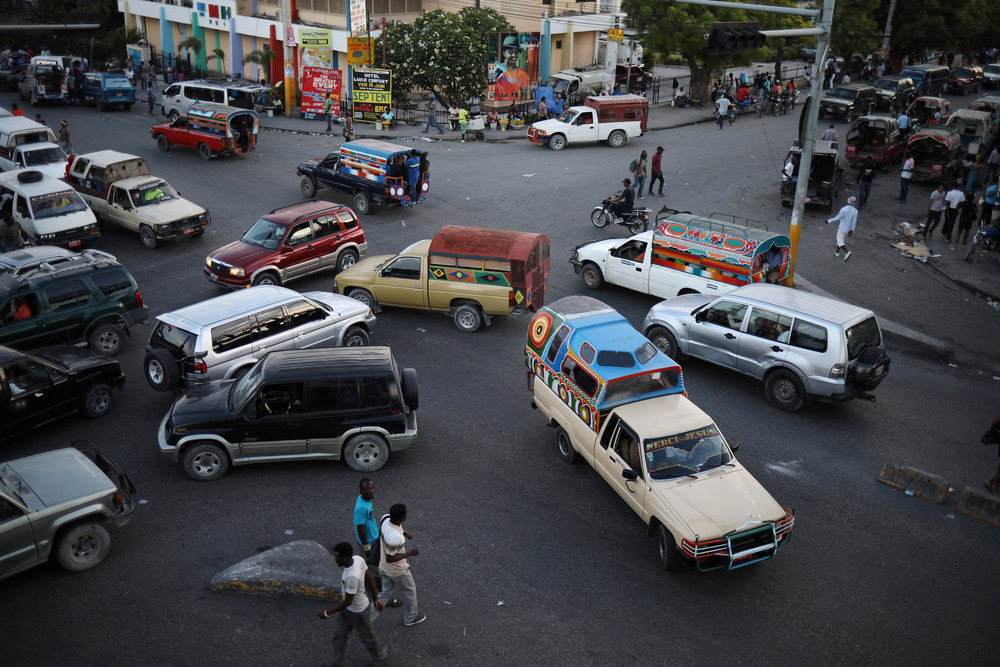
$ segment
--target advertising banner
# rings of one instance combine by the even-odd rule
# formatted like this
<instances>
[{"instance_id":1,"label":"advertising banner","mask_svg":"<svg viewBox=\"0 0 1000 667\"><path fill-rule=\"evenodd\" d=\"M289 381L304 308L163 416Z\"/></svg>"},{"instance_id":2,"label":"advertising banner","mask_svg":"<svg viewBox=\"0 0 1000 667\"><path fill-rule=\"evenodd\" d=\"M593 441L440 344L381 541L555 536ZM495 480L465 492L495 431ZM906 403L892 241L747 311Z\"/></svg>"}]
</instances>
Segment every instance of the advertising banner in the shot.
<instances>
[{"instance_id":1,"label":"advertising banner","mask_svg":"<svg viewBox=\"0 0 1000 667\"><path fill-rule=\"evenodd\" d=\"M488 56L490 60L488 74L487 100L491 102L519 102L531 100L534 87L538 85L539 59L539 32L525 33L488 33Z\"/></svg>"},{"instance_id":2,"label":"advertising banner","mask_svg":"<svg viewBox=\"0 0 1000 667\"><path fill-rule=\"evenodd\" d=\"M349 37L347 41L347 53L348 65L354 67L370 65L370 53L372 41L370 37Z\"/></svg>"},{"instance_id":3,"label":"advertising banner","mask_svg":"<svg viewBox=\"0 0 1000 667\"><path fill-rule=\"evenodd\" d=\"M356 37L364 35L368 33L368 24L367 5L366 0L348 0L348 20L352 37Z\"/></svg>"},{"instance_id":4,"label":"advertising banner","mask_svg":"<svg viewBox=\"0 0 1000 667\"><path fill-rule=\"evenodd\" d=\"M324 108L327 92L331 93L334 109L339 111L339 104L342 86L342 71L323 68L303 67L301 107L302 117L307 119L324 118Z\"/></svg>"},{"instance_id":5,"label":"advertising banner","mask_svg":"<svg viewBox=\"0 0 1000 667\"><path fill-rule=\"evenodd\" d=\"M359 68L353 68L352 73L353 101L353 119L357 122L377 123L381 121L382 114L391 107L391 71L383 69Z\"/></svg>"}]
</instances>

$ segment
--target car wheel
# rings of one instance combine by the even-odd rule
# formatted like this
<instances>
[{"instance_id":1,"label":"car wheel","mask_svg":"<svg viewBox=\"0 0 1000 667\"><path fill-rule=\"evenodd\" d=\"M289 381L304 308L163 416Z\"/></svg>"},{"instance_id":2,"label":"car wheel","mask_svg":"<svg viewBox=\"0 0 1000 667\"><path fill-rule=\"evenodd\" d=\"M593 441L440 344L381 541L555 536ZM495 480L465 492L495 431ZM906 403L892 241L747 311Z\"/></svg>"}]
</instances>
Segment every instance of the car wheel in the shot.
<instances>
[{"instance_id":1,"label":"car wheel","mask_svg":"<svg viewBox=\"0 0 1000 667\"><path fill-rule=\"evenodd\" d=\"M793 372L783 369L777 369L768 374L765 380L765 393L768 400L773 406L784 411L793 412L798 410L803 406L805 399L804 387L799 379Z\"/></svg>"},{"instance_id":2,"label":"car wheel","mask_svg":"<svg viewBox=\"0 0 1000 667\"><path fill-rule=\"evenodd\" d=\"M265 271L252 278L252 286L265 285L280 285L281 281L276 274L270 271Z\"/></svg>"},{"instance_id":3,"label":"car wheel","mask_svg":"<svg viewBox=\"0 0 1000 667\"><path fill-rule=\"evenodd\" d=\"M175 121L179 118L179 113L176 109L171 111L170 112L167 117L171 123Z\"/></svg>"},{"instance_id":4,"label":"car wheel","mask_svg":"<svg viewBox=\"0 0 1000 667\"><path fill-rule=\"evenodd\" d=\"M358 326L352 326L346 331L343 341L343 347L360 346L368 345L369 341L368 333L362 328Z\"/></svg>"},{"instance_id":5,"label":"car wheel","mask_svg":"<svg viewBox=\"0 0 1000 667\"><path fill-rule=\"evenodd\" d=\"M646 337L662 352L675 361L681 360L679 347L675 337L669 330L661 326L654 326L647 332Z\"/></svg>"},{"instance_id":6,"label":"car wheel","mask_svg":"<svg viewBox=\"0 0 1000 667\"><path fill-rule=\"evenodd\" d=\"M345 270L356 263L358 260L358 255L356 251L352 249L345 249L338 257L336 265L337 271L340 272Z\"/></svg>"},{"instance_id":7,"label":"car wheel","mask_svg":"<svg viewBox=\"0 0 1000 667\"><path fill-rule=\"evenodd\" d=\"M563 461L571 464L575 462L577 457L570 438L568 434L562 427L558 427L556 434L556 440L559 453Z\"/></svg>"},{"instance_id":8,"label":"car wheel","mask_svg":"<svg viewBox=\"0 0 1000 667\"><path fill-rule=\"evenodd\" d=\"M404 403L411 411L417 409L419 404L417 377L417 373L416 369L410 368L405 368L401 370L401 376L402 392Z\"/></svg>"},{"instance_id":9,"label":"car wheel","mask_svg":"<svg viewBox=\"0 0 1000 667\"><path fill-rule=\"evenodd\" d=\"M161 134L156 136L156 142L157 146L161 151L165 152L169 151L170 146L169 142L164 135Z\"/></svg>"},{"instance_id":10,"label":"car wheel","mask_svg":"<svg viewBox=\"0 0 1000 667\"><path fill-rule=\"evenodd\" d=\"M110 322L107 322L96 325L90 332L88 336L88 344L92 350L111 356L117 355L122 349L124 342L123 331L120 325Z\"/></svg>"},{"instance_id":11,"label":"car wheel","mask_svg":"<svg viewBox=\"0 0 1000 667\"><path fill-rule=\"evenodd\" d=\"M314 180L308 176L303 176L300 182L300 188L303 196L310 199L314 197L317 190L317 186Z\"/></svg>"},{"instance_id":12,"label":"car wheel","mask_svg":"<svg viewBox=\"0 0 1000 667\"><path fill-rule=\"evenodd\" d=\"M555 134L550 138L549 143L550 148L555 151L559 151L565 148L567 142L564 136L560 134Z\"/></svg>"},{"instance_id":13,"label":"car wheel","mask_svg":"<svg viewBox=\"0 0 1000 667\"><path fill-rule=\"evenodd\" d=\"M586 263L581 272L581 276L587 288L594 290L600 289L604 285L604 280L600 270L597 266L592 263Z\"/></svg>"},{"instance_id":14,"label":"car wheel","mask_svg":"<svg viewBox=\"0 0 1000 667\"><path fill-rule=\"evenodd\" d=\"M80 572L98 565L109 553L111 541L108 530L102 525L95 523L80 523L69 526L60 533L55 548L57 559L61 567L72 572Z\"/></svg>"},{"instance_id":15,"label":"car wheel","mask_svg":"<svg viewBox=\"0 0 1000 667\"><path fill-rule=\"evenodd\" d=\"M608 225L611 217L609 213L602 208L595 208L592 212L591 217L591 221L594 226L598 228L602 228Z\"/></svg>"},{"instance_id":16,"label":"car wheel","mask_svg":"<svg viewBox=\"0 0 1000 667\"><path fill-rule=\"evenodd\" d=\"M354 200L355 208L359 214L366 215L370 213L371 202L369 194L365 191L362 190L355 193Z\"/></svg>"},{"instance_id":17,"label":"car wheel","mask_svg":"<svg viewBox=\"0 0 1000 667\"><path fill-rule=\"evenodd\" d=\"M144 374L149 385L156 391L166 391L176 386L179 382L180 373L177 362L168 350L161 348L155 348L147 351L144 360Z\"/></svg>"},{"instance_id":18,"label":"car wheel","mask_svg":"<svg viewBox=\"0 0 1000 667\"><path fill-rule=\"evenodd\" d=\"M184 453L182 463L185 473L192 479L196 481L213 481L223 476L229 468L229 459L227 454L221 446L213 443L200 443L191 447Z\"/></svg>"},{"instance_id":19,"label":"car wheel","mask_svg":"<svg viewBox=\"0 0 1000 667\"><path fill-rule=\"evenodd\" d=\"M483 321L483 316L479 306L470 304L462 304L455 309L454 316L454 320L456 325L461 331L469 333L474 332L481 328Z\"/></svg>"},{"instance_id":20,"label":"car wheel","mask_svg":"<svg viewBox=\"0 0 1000 667\"><path fill-rule=\"evenodd\" d=\"M621 148L626 142L626 134L620 130L614 130L609 136L607 142L613 148Z\"/></svg>"},{"instance_id":21,"label":"car wheel","mask_svg":"<svg viewBox=\"0 0 1000 667\"><path fill-rule=\"evenodd\" d=\"M148 249L154 249L157 244L157 238L152 228L147 225L142 225L139 231L141 240L144 246Z\"/></svg>"},{"instance_id":22,"label":"car wheel","mask_svg":"<svg viewBox=\"0 0 1000 667\"><path fill-rule=\"evenodd\" d=\"M658 547L660 563L663 570L668 571L673 571L679 569L681 562L681 555L677 548L675 540L671 533L663 524L658 524Z\"/></svg>"},{"instance_id":23,"label":"car wheel","mask_svg":"<svg viewBox=\"0 0 1000 667\"><path fill-rule=\"evenodd\" d=\"M376 302L373 296L369 291L362 288L354 288L349 290L345 295L366 304L370 309L375 309Z\"/></svg>"},{"instance_id":24,"label":"car wheel","mask_svg":"<svg viewBox=\"0 0 1000 667\"><path fill-rule=\"evenodd\" d=\"M95 419L103 416L109 412L113 406L113 399L111 387L103 383L98 383L89 387L82 400L82 408L84 413L90 418Z\"/></svg>"},{"instance_id":25,"label":"car wheel","mask_svg":"<svg viewBox=\"0 0 1000 667\"><path fill-rule=\"evenodd\" d=\"M363 433L351 437L344 446L343 457L348 465L354 470L362 472L372 472L381 468L387 461L389 454L389 449L385 440L379 435L372 433Z\"/></svg>"},{"instance_id":26,"label":"car wheel","mask_svg":"<svg viewBox=\"0 0 1000 667\"><path fill-rule=\"evenodd\" d=\"M211 150L207 144L203 142L198 144L198 151L201 158L206 161L211 159L212 155Z\"/></svg>"}]
</instances>

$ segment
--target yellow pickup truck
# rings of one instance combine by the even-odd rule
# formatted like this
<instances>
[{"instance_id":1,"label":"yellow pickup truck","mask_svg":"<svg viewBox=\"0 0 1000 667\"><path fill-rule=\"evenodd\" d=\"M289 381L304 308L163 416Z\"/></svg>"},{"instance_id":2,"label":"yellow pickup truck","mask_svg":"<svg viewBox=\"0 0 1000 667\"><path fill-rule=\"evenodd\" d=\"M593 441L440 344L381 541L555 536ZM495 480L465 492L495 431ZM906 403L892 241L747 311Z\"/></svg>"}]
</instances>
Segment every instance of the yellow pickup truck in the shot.
<instances>
[{"instance_id":1,"label":"yellow pickup truck","mask_svg":"<svg viewBox=\"0 0 1000 667\"><path fill-rule=\"evenodd\" d=\"M332 291L363 301L377 313L385 305L442 311L451 314L460 331L473 332L490 323L490 316L505 316L526 310L535 311L543 306L549 268L549 239L540 234L449 225L441 228L433 238L414 243L396 255L383 255L368 257L338 274Z\"/></svg>"}]
</instances>

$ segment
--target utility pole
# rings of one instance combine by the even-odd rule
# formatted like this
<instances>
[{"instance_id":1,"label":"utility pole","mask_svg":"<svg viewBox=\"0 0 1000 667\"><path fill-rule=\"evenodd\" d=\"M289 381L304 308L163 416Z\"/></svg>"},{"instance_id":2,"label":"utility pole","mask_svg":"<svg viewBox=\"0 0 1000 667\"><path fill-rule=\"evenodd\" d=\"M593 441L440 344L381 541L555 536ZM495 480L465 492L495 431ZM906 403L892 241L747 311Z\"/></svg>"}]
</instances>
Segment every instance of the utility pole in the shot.
<instances>
[{"instance_id":1,"label":"utility pole","mask_svg":"<svg viewBox=\"0 0 1000 667\"><path fill-rule=\"evenodd\" d=\"M290 0L281 0L281 11L283 38L282 43L282 55L283 59L282 68L284 84L284 112L286 117L292 117L292 108L295 102L296 80L297 74L294 70L294 59L290 39L293 32Z\"/></svg>"},{"instance_id":2,"label":"utility pole","mask_svg":"<svg viewBox=\"0 0 1000 667\"><path fill-rule=\"evenodd\" d=\"M888 56L892 30L892 23L897 3L897 0L891 0L888 10L881 52L883 58L887 58Z\"/></svg>"}]
</instances>

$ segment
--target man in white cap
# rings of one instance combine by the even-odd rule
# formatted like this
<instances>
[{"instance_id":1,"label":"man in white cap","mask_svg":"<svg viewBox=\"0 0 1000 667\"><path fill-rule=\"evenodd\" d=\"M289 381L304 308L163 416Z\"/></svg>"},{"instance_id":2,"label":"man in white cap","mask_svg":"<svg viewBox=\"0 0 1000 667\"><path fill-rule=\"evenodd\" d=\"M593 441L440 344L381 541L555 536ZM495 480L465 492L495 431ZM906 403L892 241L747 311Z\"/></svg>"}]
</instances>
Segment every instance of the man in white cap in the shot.
<instances>
[{"instance_id":1,"label":"man in white cap","mask_svg":"<svg viewBox=\"0 0 1000 667\"><path fill-rule=\"evenodd\" d=\"M850 196L847 200L847 204L841 208L837 216L827 220L827 224L838 222L837 239L837 244L835 256L839 257L842 250L845 252L844 261L848 260L852 253L846 246L846 239L852 236L857 223L858 211L856 207L857 199L855 196Z\"/></svg>"}]
</instances>

